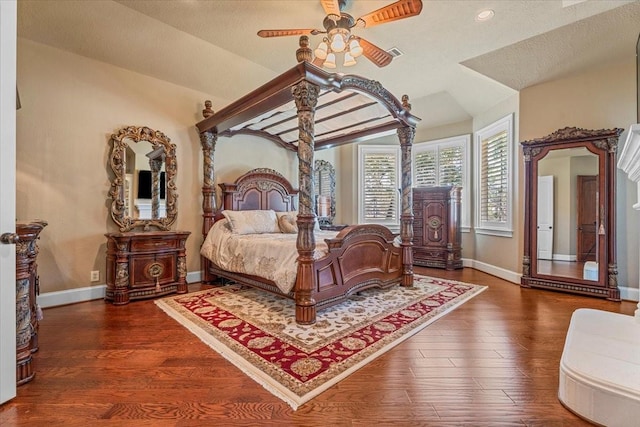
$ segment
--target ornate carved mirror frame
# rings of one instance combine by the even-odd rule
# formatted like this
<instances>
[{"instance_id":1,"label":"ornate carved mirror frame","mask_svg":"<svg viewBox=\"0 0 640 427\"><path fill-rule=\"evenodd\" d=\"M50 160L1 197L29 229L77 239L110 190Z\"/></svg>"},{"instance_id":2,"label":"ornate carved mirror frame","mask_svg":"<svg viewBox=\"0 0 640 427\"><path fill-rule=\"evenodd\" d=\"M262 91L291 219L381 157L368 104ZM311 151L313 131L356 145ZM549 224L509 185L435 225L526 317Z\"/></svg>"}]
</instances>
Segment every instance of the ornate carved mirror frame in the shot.
<instances>
[{"instance_id":1,"label":"ornate carved mirror frame","mask_svg":"<svg viewBox=\"0 0 640 427\"><path fill-rule=\"evenodd\" d=\"M620 301L620 295L617 282L615 197L616 152L619 136L623 129L587 130L568 126L542 138L522 142L525 164L525 210L523 272L521 282L522 287L541 288L606 298L610 300ZM538 201L539 171L540 161L546 157L551 158L564 149L579 149L593 159L597 157L597 175L593 174L591 178L593 187L588 194L595 194L595 201L590 202L593 210L589 209L591 236L595 250L594 254L597 267L593 270L594 264L581 266L580 260L565 260L564 264L574 264L573 268L579 270L579 275L570 276L555 269L556 255L539 256L538 251L539 224L538 226L539 205L544 207L545 203ZM568 180L568 186L575 194L579 192L580 173L578 168L577 174ZM575 219L576 236L583 231ZM556 204L563 202L574 203L569 200L560 200L558 195ZM573 228L567 225L565 231L571 232ZM541 267L545 262L552 267ZM577 249L575 258L581 258ZM580 207L575 207L575 216ZM557 211L553 211L553 215L559 215ZM565 172L569 177L573 173Z\"/></svg>"},{"instance_id":2,"label":"ornate carved mirror frame","mask_svg":"<svg viewBox=\"0 0 640 427\"><path fill-rule=\"evenodd\" d=\"M175 183L175 178L177 170L177 163L175 153L176 145L170 143L170 139L161 132L145 127L128 126L111 135L112 147L110 158L110 165L114 174L112 178L110 196L112 200L111 207L111 216L122 232L130 231L138 227L142 227L144 231L149 231L152 226L162 230L168 231L177 218L177 191ZM147 154L152 165L152 183L153 188L159 189L159 174L153 171L159 171L162 162L164 166L166 191L165 195L166 215L157 217L159 195L154 195L152 205L153 214L152 219L143 219L133 218L127 208L127 186L125 169L127 152L131 141L137 143L143 141L149 142L152 147L152 153Z\"/></svg>"},{"instance_id":3,"label":"ornate carved mirror frame","mask_svg":"<svg viewBox=\"0 0 640 427\"><path fill-rule=\"evenodd\" d=\"M324 160L316 160L314 166L314 173L316 197L316 214L320 225L332 225L335 217L335 212L336 194L335 170L331 163ZM329 199L329 205L327 210L326 201L327 196Z\"/></svg>"}]
</instances>

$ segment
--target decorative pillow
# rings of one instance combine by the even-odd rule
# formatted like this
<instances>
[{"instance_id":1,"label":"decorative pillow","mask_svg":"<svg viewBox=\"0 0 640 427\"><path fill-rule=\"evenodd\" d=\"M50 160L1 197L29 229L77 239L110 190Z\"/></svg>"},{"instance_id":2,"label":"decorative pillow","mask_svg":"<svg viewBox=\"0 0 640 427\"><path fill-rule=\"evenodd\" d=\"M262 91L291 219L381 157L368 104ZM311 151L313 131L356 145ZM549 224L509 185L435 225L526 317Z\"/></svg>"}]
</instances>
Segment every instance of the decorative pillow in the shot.
<instances>
[{"instance_id":1,"label":"decorative pillow","mask_svg":"<svg viewBox=\"0 0 640 427\"><path fill-rule=\"evenodd\" d=\"M297 226L296 222L298 213L297 211L283 211L281 212L276 212L276 214L278 218L278 222L280 225L280 218L285 215L288 215L293 217L294 223ZM320 229L319 223L317 217L315 217L314 231L319 231ZM281 231L284 233L286 231ZM282 226L281 229L282 230Z\"/></svg>"},{"instance_id":2,"label":"decorative pillow","mask_svg":"<svg viewBox=\"0 0 640 427\"><path fill-rule=\"evenodd\" d=\"M278 223L280 227L280 232L291 234L298 233L298 227L296 221L296 217L287 213L286 215L280 215L278 218Z\"/></svg>"},{"instance_id":3,"label":"decorative pillow","mask_svg":"<svg viewBox=\"0 0 640 427\"><path fill-rule=\"evenodd\" d=\"M280 229L278 225L278 220L274 210L256 210L236 211L224 210L223 214L229 223L233 233L243 235L248 234L279 233Z\"/></svg>"}]
</instances>

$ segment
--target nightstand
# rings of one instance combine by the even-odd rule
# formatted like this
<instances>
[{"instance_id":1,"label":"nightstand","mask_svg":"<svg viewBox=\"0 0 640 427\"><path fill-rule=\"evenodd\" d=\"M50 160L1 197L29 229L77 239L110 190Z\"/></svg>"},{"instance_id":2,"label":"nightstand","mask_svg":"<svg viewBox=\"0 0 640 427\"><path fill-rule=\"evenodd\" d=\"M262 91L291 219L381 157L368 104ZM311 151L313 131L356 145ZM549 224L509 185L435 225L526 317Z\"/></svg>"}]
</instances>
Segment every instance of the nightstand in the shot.
<instances>
[{"instance_id":1,"label":"nightstand","mask_svg":"<svg viewBox=\"0 0 640 427\"><path fill-rule=\"evenodd\" d=\"M110 301L117 305L127 304L131 300L156 297L176 292L187 293L186 270L186 252L185 245L190 232L178 231L154 231L152 232L135 232L107 233L107 267L106 275L107 285L105 300Z\"/></svg>"}]
</instances>

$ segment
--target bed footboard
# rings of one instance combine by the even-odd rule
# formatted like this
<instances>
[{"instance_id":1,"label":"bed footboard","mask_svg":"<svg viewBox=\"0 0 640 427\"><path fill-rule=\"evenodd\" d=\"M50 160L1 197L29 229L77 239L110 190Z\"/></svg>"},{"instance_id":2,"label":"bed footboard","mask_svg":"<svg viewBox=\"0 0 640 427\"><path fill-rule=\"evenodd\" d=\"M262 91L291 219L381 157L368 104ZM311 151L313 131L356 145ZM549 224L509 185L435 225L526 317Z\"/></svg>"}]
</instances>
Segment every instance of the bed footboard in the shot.
<instances>
[{"instance_id":1,"label":"bed footboard","mask_svg":"<svg viewBox=\"0 0 640 427\"><path fill-rule=\"evenodd\" d=\"M394 236L386 227L378 225L355 225L343 229L335 238L326 240L329 248L328 254L314 263L314 280L312 297L315 302L315 310L341 302L354 293L370 287L387 287L402 283L403 270L401 246L394 246ZM304 319L304 323L312 323L316 320L313 312L312 319ZM296 290L301 284L296 281ZM298 275L298 282L302 277Z\"/></svg>"}]
</instances>

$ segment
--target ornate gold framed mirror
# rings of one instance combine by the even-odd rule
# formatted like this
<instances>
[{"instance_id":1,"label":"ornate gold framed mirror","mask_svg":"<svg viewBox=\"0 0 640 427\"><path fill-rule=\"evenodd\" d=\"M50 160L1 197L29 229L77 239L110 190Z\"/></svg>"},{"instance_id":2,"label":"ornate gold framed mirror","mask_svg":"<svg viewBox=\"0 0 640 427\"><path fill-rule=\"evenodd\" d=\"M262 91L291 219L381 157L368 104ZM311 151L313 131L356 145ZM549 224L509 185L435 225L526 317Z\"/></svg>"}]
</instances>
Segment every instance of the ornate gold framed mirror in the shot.
<instances>
[{"instance_id":1,"label":"ornate gold framed mirror","mask_svg":"<svg viewBox=\"0 0 640 427\"><path fill-rule=\"evenodd\" d=\"M617 301L621 300L617 283L615 197L616 151L621 129L587 130L568 126L542 138L522 142L525 164L525 212L523 272L521 282L522 287L541 288L601 297Z\"/></svg>"},{"instance_id":2,"label":"ornate gold framed mirror","mask_svg":"<svg viewBox=\"0 0 640 427\"><path fill-rule=\"evenodd\" d=\"M336 184L335 179L335 170L331 164L324 160L316 160L314 164L314 176L316 195L316 214L320 225L332 225L335 217L335 188Z\"/></svg>"},{"instance_id":3,"label":"ornate gold framed mirror","mask_svg":"<svg viewBox=\"0 0 640 427\"><path fill-rule=\"evenodd\" d=\"M113 172L110 194L112 200L111 207L111 217L123 233L141 227L148 232L152 226L162 230L169 231L177 216L177 191L175 183L177 164L175 153L175 146L166 135L159 131L144 127L128 126L111 135L112 148L110 158L110 165Z\"/></svg>"}]
</instances>

